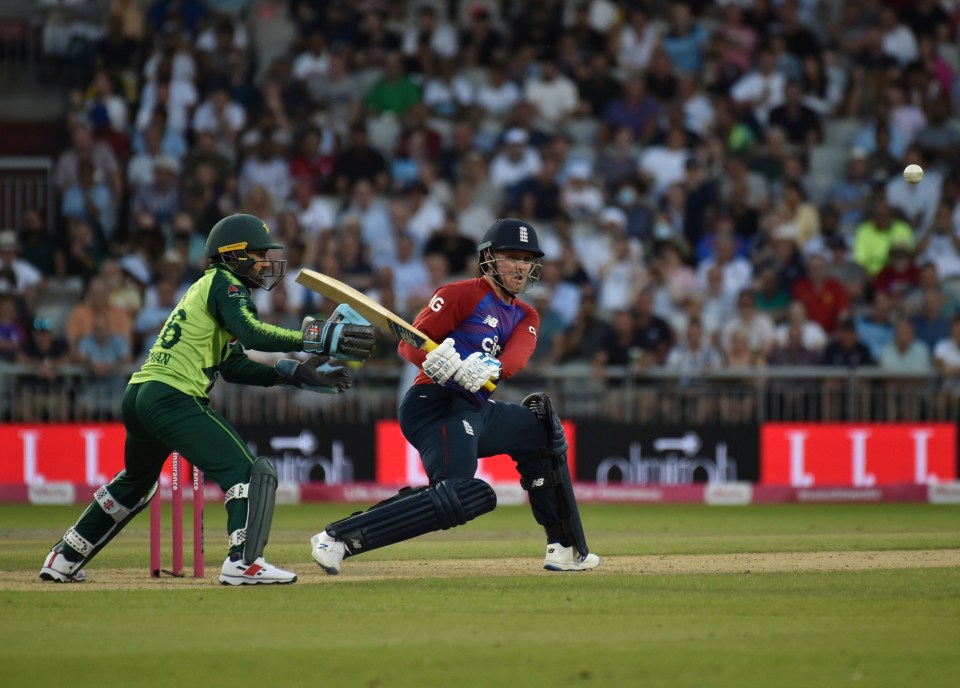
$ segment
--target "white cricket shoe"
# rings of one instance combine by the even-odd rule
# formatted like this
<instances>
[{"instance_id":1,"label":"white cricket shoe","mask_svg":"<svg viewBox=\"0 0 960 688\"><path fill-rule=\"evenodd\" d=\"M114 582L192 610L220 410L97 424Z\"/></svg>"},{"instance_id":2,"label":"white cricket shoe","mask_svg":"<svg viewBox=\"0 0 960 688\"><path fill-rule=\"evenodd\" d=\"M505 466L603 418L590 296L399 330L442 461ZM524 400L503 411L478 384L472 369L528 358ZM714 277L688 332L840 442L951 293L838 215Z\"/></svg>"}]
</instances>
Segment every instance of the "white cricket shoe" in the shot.
<instances>
[{"instance_id":1,"label":"white cricket shoe","mask_svg":"<svg viewBox=\"0 0 960 688\"><path fill-rule=\"evenodd\" d=\"M346 547L344 543L332 537L324 531L315 535L311 538L312 556L318 565L329 575L337 575L340 571L342 562L346 553Z\"/></svg>"},{"instance_id":2,"label":"white cricket shoe","mask_svg":"<svg viewBox=\"0 0 960 688\"><path fill-rule=\"evenodd\" d=\"M41 580L60 583L83 583L86 579L86 573L81 567L82 561L73 562L69 560L61 553L52 549L39 573Z\"/></svg>"},{"instance_id":3,"label":"white cricket shoe","mask_svg":"<svg viewBox=\"0 0 960 688\"><path fill-rule=\"evenodd\" d=\"M297 575L293 572L282 569L266 562L263 557L259 557L252 563L245 562L242 558L232 559L228 557L222 565L219 578L219 582L224 585L235 585L291 584L297 581Z\"/></svg>"},{"instance_id":4,"label":"white cricket shoe","mask_svg":"<svg viewBox=\"0 0 960 688\"><path fill-rule=\"evenodd\" d=\"M581 571L596 568L602 563L602 559L595 554L590 553L582 557L574 547L564 547L556 543L552 543L547 546L546 556L544 562L544 569L552 571Z\"/></svg>"}]
</instances>

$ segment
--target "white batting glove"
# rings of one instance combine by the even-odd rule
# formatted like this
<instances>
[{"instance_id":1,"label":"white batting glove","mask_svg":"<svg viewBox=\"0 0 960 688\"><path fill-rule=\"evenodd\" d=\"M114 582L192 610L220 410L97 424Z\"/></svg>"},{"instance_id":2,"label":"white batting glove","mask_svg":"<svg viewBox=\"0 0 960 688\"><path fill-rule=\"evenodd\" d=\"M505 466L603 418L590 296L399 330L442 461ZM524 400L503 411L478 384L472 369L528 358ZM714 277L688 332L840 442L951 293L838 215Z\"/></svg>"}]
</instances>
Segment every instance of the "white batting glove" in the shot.
<instances>
[{"instance_id":1,"label":"white batting glove","mask_svg":"<svg viewBox=\"0 0 960 688\"><path fill-rule=\"evenodd\" d=\"M475 393L489 381L499 379L501 371L501 363L497 359L482 352L476 352L465 358L454 376L455 381L471 393Z\"/></svg>"},{"instance_id":2,"label":"white batting glove","mask_svg":"<svg viewBox=\"0 0 960 688\"><path fill-rule=\"evenodd\" d=\"M447 338L433 350L428 353L422 365L423 372L436 384L443 385L453 376L462 364L462 360L455 348L453 338Z\"/></svg>"}]
</instances>

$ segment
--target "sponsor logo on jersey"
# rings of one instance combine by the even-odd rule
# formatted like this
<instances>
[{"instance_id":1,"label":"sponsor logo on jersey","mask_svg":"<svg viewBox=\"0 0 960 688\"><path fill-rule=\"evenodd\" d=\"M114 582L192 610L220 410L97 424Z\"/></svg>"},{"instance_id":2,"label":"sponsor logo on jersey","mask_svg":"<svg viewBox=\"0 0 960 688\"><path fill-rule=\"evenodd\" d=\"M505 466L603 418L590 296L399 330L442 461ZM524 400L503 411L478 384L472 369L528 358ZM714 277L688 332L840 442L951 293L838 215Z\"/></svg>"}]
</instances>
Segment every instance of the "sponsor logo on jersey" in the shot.
<instances>
[{"instance_id":1,"label":"sponsor logo on jersey","mask_svg":"<svg viewBox=\"0 0 960 688\"><path fill-rule=\"evenodd\" d=\"M483 323L488 325L492 328L496 328L499 322L497 318L491 315L487 315L483 320Z\"/></svg>"},{"instance_id":2,"label":"sponsor logo on jersey","mask_svg":"<svg viewBox=\"0 0 960 688\"><path fill-rule=\"evenodd\" d=\"M228 298L244 297L244 293L235 285L230 284L227 290L228 294Z\"/></svg>"}]
</instances>

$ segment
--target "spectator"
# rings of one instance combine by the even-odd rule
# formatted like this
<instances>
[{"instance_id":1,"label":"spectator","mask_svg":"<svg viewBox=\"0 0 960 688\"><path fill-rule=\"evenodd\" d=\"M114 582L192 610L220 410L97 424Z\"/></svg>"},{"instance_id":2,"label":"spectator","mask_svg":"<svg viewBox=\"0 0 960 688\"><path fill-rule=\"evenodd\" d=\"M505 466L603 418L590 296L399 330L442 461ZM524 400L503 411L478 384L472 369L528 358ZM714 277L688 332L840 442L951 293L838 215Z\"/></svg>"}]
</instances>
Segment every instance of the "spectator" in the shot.
<instances>
[{"instance_id":1,"label":"spectator","mask_svg":"<svg viewBox=\"0 0 960 688\"><path fill-rule=\"evenodd\" d=\"M487 71L486 78L477 89L476 104L486 117L499 120L507 116L522 99L523 95L519 87L513 82L508 79L506 64L498 60L493 63Z\"/></svg>"},{"instance_id":2,"label":"spectator","mask_svg":"<svg viewBox=\"0 0 960 688\"><path fill-rule=\"evenodd\" d=\"M804 103L801 87L799 81L791 80L786 83L783 103L771 109L769 115L769 125L781 128L786 134L787 140L794 145L809 149L822 141L823 135L821 118L819 114Z\"/></svg>"},{"instance_id":3,"label":"spectator","mask_svg":"<svg viewBox=\"0 0 960 688\"><path fill-rule=\"evenodd\" d=\"M415 23L407 28L402 38L402 48L404 55L411 56L415 54L419 45L425 40L432 51L442 58L450 58L456 55L458 51L458 39L456 31L449 25L438 21L436 10L432 5L422 5L417 9Z\"/></svg>"},{"instance_id":4,"label":"spectator","mask_svg":"<svg viewBox=\"0 0 960 688\"><path fill-rule=\"evenodd\" d=\"M400 55L396 53L389 53L386 57L382 76L367 93L364 99L364 103L370 112L376 116L387 114L399 117L406 113L412 106L420 100L420 89L404 71Z\"/></svg>"},{"instance_id":5,"label":"spectator","mask_svg":"<svg viewBox=\"0 0 960 688\"><path fill-rule=\"evenodd\" d=\"M576 109L579 103L579 95L575 83L560 72L554 59L547 57L540 61L540 75L528 79L524 85L524 98L534 104L541 124L548 130L552 131L564 124Z\"/></svg>"},{"instance_id":6,"label":"spectator","mask_svg":"<svg viewBox=\"0 0 960 688\"><path fill-rule=\"evenodd\" d=\"M683 344L679 344L670 349L665 362L665 367L682 375L679 381L681 385L688 385L696 381L701 375L720 369L723 365L723 359L719 351L709 344L705 339L702 325L699 319L693 318L688 321Z\"/></svg>"},{"instance_id":7,"label":"spectator","mask_svg":"<svg viewBox=\"0 0 960 688\"><path fill-rule=\"evenodd\" d=\"M71 311L66 324L66 335L68 343L73 351L76 351L80 341L94 332L98 316L104 315L103 328L109 335L121 335L129 344L132 340L133 325L130 317L124 308L109 303L110 293L106 283L101 277L95 277L88 285L82 302Z\"/></svg>"},{"instance_id":8,"label":"spectator","mask_svg":"<svg viewBox=\"0 0 960 688\"><path fill-rule=\"evenodd\" d=\"M338 192L342 194L353 188L361 180L365 180L371 183L377 191L383 191L387 188L389 181L387 161L382 154L370 145L367 127L363 124L355 124L351 129L348 144L338 155L336 165L336 187Z\"/></svg>"},{"instance_id":9,"label":"spectator","mask_svg":"<svg viewBox=\"0 0 960 688\"><path fill-rule=\"evenodd\" d=\"M622 84L611 74L610 59L605 53L599 52L592 55L588 63L576 73L576 84L580 99L580 103L576 111L577 115L594 119L601 118L609 105L622 93Z\"/></svg>"},{"instance_id":10,"label":"spectator","mask_svg":"<svg viewBox=\"0 0 960 688\"><path fill-rule=\"evenodd\" d=\"M943 389L955 396L960 392L960 316L955 316L950 327L950 335L936 343L933 350L933 362L938 372L944 377L943 384Z\"/></svg>"},{"instance_id":11,"label":"spectator","mask_svg":"<svg viewBox=\"0 0 960 688\"><path fill-rule=\"evenodd\" d=\"M113 394L122 387L125 375L119 367L131 363L130 345L127 337L110 331L108 314L101 312L94 316L92 331L79 339L76 349L76 361L86 369L91 378L87 380L79 404L83 410L100 412L112 406Z\"/></svg>"},{"instance_id":12,"label":"spectator","mask_svg":"<svg viewBox=\"0 0 960 688\"><path fill-rule=\"evenodd\" d=\"M560 171L559 162L555 156L550 155L543 158L541 168L535 176L527 178L516 185L513 192L507 196L516 196L518 200L516 204L520 209L519 216L527 218L533 218L537 220L550 220L561 210L561 188L557 181Z\"/></svg>"},{"instance_id":13,"label":"spectator","mask_svg":"<svg viewBox=\"0 0 960 688\"><path fill-rule=\"evenodd\" d=\"M709 37L706 31L697 24L688 2L673 2L670 7L670 21L668 29L663 37L663 46L678 71L693 74L699 73L703 58L703 51Z\"/></svg>"},{"instance_id":14,"label":"spectator","mask_svg":"<svg viewBox=\"0 0 960 688\"><path fill-rule=\"evenodd\" d=\"M734 333L743 333L746 337L749 348L756 356L757 360L764 360L776 341L776 331L773 321L768 315L758 312L756 306L756 293L750 289L743 289L738 296L736 313L725 321L721 329L720 340L723 350L728 351L731 347L731 343Z\"/></svg>"},{"instance_id":15,"label":"spectator","mask_svg":"<svg viewBox=\"0 0 960 688\"><path fill-rule=\"evenodd\" d=\"M13 362L26 341L26 332L19 315L16 301L10 294L0 294L0 361L7 362Z\"/></svg>"},{"instance_id":16,"label":"spectator","mask_svg":"<svg viewBox=\"0 0 960 688\"><path fill-rule=\"evenodd\" d=\"M610 139L611 133L622 127L629 128L638 144L645 145L652 141L657 132L658 122L660 115L660 107L656 99L647 93L644 81L639 75L633 75L624 82L622 97L614 100L609 104L603 115L603 125L605 130L602 134L602 140Z\"/></svg>"},{"instance_id":17,"label":"spectator","mask_svg":"<svg viewBox=\"0 0 960 688\"><path fill-rule=\"evenodd\" d=\"M222 151L232 151L236 145L240 133L245 127L247 120L247 114L243 105L231 99L230 91L227 82L218 82L210 90L207 96L199 105L193 115L192 122L192 128L194 132L209 132L213 134L215 147Z\"/></svg>"},{"instance_id":18,"label":"spectator","mask_svg":"<svg viewBox=\"0 0 960 688\"><path fill-rule=\"evenodd\" d=\"M83 159L78 164L78 181L64 190L61 206L61 212L65 218L79 218L98 225L108 239L113 239L116 217L116 200L108 185L96 177L94 165L88 160Z\"/></svg>"},{"instance_id":19,"label":"spectator","mask_svg":"<svg viewBox=\"0 0 960 688\"><path fill-rule=\"evenodd\" d=\"M389 266L395 298L395 302L399 313L404 314L414 313L421 304L411 302L411 294L415 292L417 287L428 282L429 278L424 262L415 250L415 243L408 233L400 233L396 238L396 258L390 262Z\"/></svg>"},{"instance_id":20,"label":"spectator","mask_svg":"<svg viewBox=\"0 0 960 688\"><path fill-rule=\"evenodd\" d=\"M28 367L30 371L29 375L18 376L16 393L17 403L24 421L46 421L67 420L69 412L66 407L70 403L64 398L62 378L65 366L71 364L71 358L66 340L54 334L52 324L49 319L39 318L33 321L32 330L17 355L16 363Z\"/></svg>"},{"instance_id":21,"label":"spectator","mask_svg":"<svg viewBox=\"0 0 960 688\"><path fill-rule=\"evenodd\" d=\"M874 291L883 291L892 297L895 303L899 304L905 296L919 285L919 270L913 260L913 252L907 243L894 243L890 249L888 262L874 279L872 284Z\"/></svg>"},{"instance_id":22,"label":"spectator","mask_svg":"<svg viewBox=\"0 0 960 688\"><path fill-rule=\"evenodd\" d=\"M755 68L736 81L731 88L730 95L741 110L748 112L764 127L768 124L770 112L785 102L786 78L783 73L776 70L775 56L768 46L760 49Z\"/></svg>"},{"instance_id":23,"label":"spectator","mask_svg":"<svg viewBox=\"0 0 960 688\"><path fill-rule=\"evenodd\" d=\"M350 69L350 53L345 49L335 49L331 51L328 73L323 79L310 81L307 85L311 101L325 112L327 121L337 134L343 136L347 134L350 123L356 121L359 114L360 99L359 95L362 91L359 75Z\"/></svg>"},{"instance_id":24,"label":"spectator","mask_svg":"<svg viewBox=\"0 0 960 688\"><path fill-rule=\"evenodd\" d=\"M872 190L872 181L867 159L869 154L862 148L855 148L851 151L847 164L847 172L846 176L833 182L827 192L826 202L839 212L842 228L846 231L853 231L856 227L863 220L865 207Z\"/></svg>"},{"instance_id":25,"label":"spectator","mask_svg":"<svg viewBox=\"0 0 960 688\"><path fill-rule=\"evenodd\" d=\"M510 128L506 132L503 139L503 146L498 154L493 158L490 169L490 181L497 187L503 189L512 187L529 178L534 176L540 171L542 163L539 153L532 147L528 145L529 137L526 131L520 128Z\"/></svg>"},{"instance_id":26,"label":"spectator","mask_svg":"<svg viewBox=\"0 0 960 688\"><path fill-rule=\"evenodd\" d=\"M776 339L777 345L782 347L787 345L791 329L795 329L799 331L801 342L804 348L818 356L823 352L829 338L819 323L807 317L806 309L801 301L792 301L788 307L784 323L778 326L776 330Z\"/></svg>"},{"instance_id":27,"label":"spectator","mask_svg":"<svg viewBox=\"0 0 960 688\"><path fill-rule=\"evenodd\" d=\"M863 366L871 366L875 364L875 360L868 347L857 338L857 329L850 319L841 321L838 326L836 339L828 344L824 352L822 361L823 365L837 367L848 367L853 368Z\"/></svg>"},{"instance_id":28,"label":"spectator","mask_svg":"<svg viewBox=\"0 0 960 688\"><path fill-rule=\"evenodd\" d=\"M570 165L567 180L560 192L560 206L571 218L575 222L589 222L598 214L603 207L604 198L602 190L592 182L592 170L589 163L578 161Z\"/></svg>"},{"instance_id":29,"label":"spectator","mask_svg":"<svg viewBox=\"0 0 960 688\"><path fill-rule=\"evenodd\" d=\"M708 275L714 267L719 268L721 276L722 292L723 296L732 302L743 290L749 287L753 276L751 263L742 257L736 255L736 240L732 232L723 232L716 236L713 255L699 262L697 270L700 283L705 289L708 285Z\"/></svg>"},{"instance_id":30,"label":"spectator","mask_svg":"<svg viewBox=\"0 0 960 688\"><path fill-rule=\"evenodd\" d=\"M395 53L401 49L401 37L387 25L385 14L375 7L365 11L359 26L359 31L355 47L355 57L357 69L374 69L382 67L388 54Z\"/></svg>"},{"instance_id":31,"label":"spectator","mask_svg":"<svg viewBox=\"0 0 960 688\"><path fill-rule=\"evenodd\" d=\"M884 346L893 339L894 302L884 291L874 292L872 307L867 314L855 317L854 321L858 337L869 349L873 358L878 358Z\"/></svg>"},{"instance_id":32,"label":"spectator","mask_svg":"<svg viewBox=\"0 0 960 688\"><path fill-rule=\"evenodd\" d=\"M490 67L495 61L496 55L501 51L503 44L503 38L499 31L493 26L489 10L485 5L475 4L468 10L469 20L469 26L461 32L460 37L461 52L464 56L464 61L467 67Z\"/></svg>"},{"instance_id":33,"label":"spectator","mask_svg":"<svg viewBox=\"0 0 960 688\"><path fill-rule=\"evenodd\" d=\"M908 26L901 22L896 9L885 5L880 10L880 19L879 23L882 34L882 45L883 53L897 61L902 68L914 62L919 55L916 37Z\"/></svg>"},{"instance_id":34,"label":"spectator","mask_svg":"<svg viewBox=\"0 0 960 688\"><path fill-rule=\"evenodd\" d=\"M933 368L931 363L930 350L926 344L916 339L913 326L908 319L899 319L895 326L894 339L883 347L879 360L879 364L882 369L897 373L913 373L919 375L925 375L932 372Z\"/></svg>"},{"instance_id":35,"label":"spectator","mask_svg":"<svg viewBox=\"0 0 960 688\"><path fill-rule=\"evenodd\" d=\"M846 289L840 281L829 276L827 270L827 261L821 253L810 253L806 259L806 275L798 279L794 286L792 294L794 300L802 304L811 321L815 322L828 334L833 333L840 321L848 317L850 310L850 300Z\"/></svg>"},{"instance_id":36,"label":"spectator","mask_svg":"<svg viewBox=\"0 0 960 688\"><path fill-rule=\"evenodd\" d=\"M653 50L659 44L661 35L660 27L651 19L649 11L642 5L634 5L628 9L628 15L626 20L612 36L612 42L619 67L625 71L637 71L645 69L649 64Z\"/></svg>"},{"instance_id":37,"label":"spectator","mask_svg":"<svg viewBox=\"0 0 960 688\"><path fill-rule=\"evenodd\" d=\"M50 277L56 274L62 274L63 268L63 252L62 247L54 238L47 229L45 219L37 209L28 208L23 211L20 239L20 255L22 259L39 270L46 277Z\"/></svg>"},{"instance_id":38,"label":"spectator","mask_svg":"<svg viewBox=\"0 0 960 688\"><path fill-rule=\"evenodd\" d=\"M815 351L804 344L804 324L799 322L790 322L780 326L778 330L778 342L768 358L768 362L771 367L794 366L814 366L820 364L822 357L822 350ZM778 383L778 391L789 392L790 388Z\"/></svg>"},{"instance_id":39,"label":"spectator","mask_svg":"<svg viewBox=\"0 0 960 688\"><path fill-rule=\"evenodd\" d=\"M21 244L14 229L5 229L0 232L0 294L11 295L18 301L22 312L26 314L33 312L44 286L43 274L33 265L19 257Z\"/></svg>"},{"instance_id":40,"label":"spectator","mask_svg":"<svg viewBox=\"0 0 960 688\"><path fill-rule=\"evenodd\" d=\"M290 196L291 184L289 165L284 157L284 136L279 131L270 136L255 132L255 154L247 158L242 164L239 177L239 192L244 197L254 186L260 186L268 192L272 205L276 208L282 207Z\"/></svg>"},{"instance_id":41,"label":"spectator","mask_svg":"<svg viewBox=\"0 0 960 688\"><path fill-rule=\"evenodd\" d=\"M932 222L928 230L920 234L916 249L921 261L932 263L935 267L940 279L947 280L960 276L960 229L954 219L951 204L942 200L938 205Z\"/></svg>"},{"instance_id":42,"label":"spectator","mask_svg":"<svg viewBox=\"0 0 960 688\"><path fill-rule=\"evenodd\" d=\"M945 315L943 307L943 293L936 287L925 289L922 294L920 312L910 320L917 339L924 344L932 351L936 346L938 342L948 337L950 330L950 319L953 314Z\"/></svg>"},{"instance_id":43,"label":"spectator","mask_svg":"<svg viewBox=\"0 0 960 688\"><path fill-rule=\"evenodd\" d=\"M863 266L871 277L875 277L887 263L891 246L896 243L902 243L912 249L914 245L914 233L909 224L894 218L891 208L886 199L878 196L874 198L871 209L866 220L857 227L854 240L854 261Z\"/></svg>"},{"instance_id":44,"label":"spectator","mask_svg":"<svg viewBox=\"0 0 960 688\"><path fill-rule=\"evenodd\" d=\"M330 65L330 55L327 50L326 41L323 31L319 28L313 28L307 37L305 49L297 55L292 64L292 77L301 82L307 91L311 91L324 81L329 71Z\"/></svg>"},{"instance_id":45,"label":"spectator","mask_svg":"<svg viewBox=\"0 0 960 688\"><path fill-rule=\"evenodd\" d=\"M153 215L157 222L168 230L168 234L172 232L172 222L174 217L180 210L181 197L180 193L177 161L167 156L160 156L154 161L153 181L140 186L134 195L131 205L132 214L146 213Z\"/></svg>"},{"instance_id":46,"label":"spectator","mask_svg":"<svg viewBox=\"0 0 960 688\"><path fill-rule=\"evenodd\" d=\"M435 253L440 253L447 257L451 275L456 279L467 277L473 271L477 249L477 245L475 241L461 233L457 221L457 214L452 210L445 210L444 215L444 222L428 237L421 254L425 257Z\"/></svg>"},{"instance_id":47,"label":"spectator","mask_svg":"<svg viewBox=\"0 0 960 688\"><path fill-rule=\"evenodd\" d=\"M151 305L145 304L136 315L133 328L134 336L134 345L133 350L144 354L149 351L176 303L178 298L178 283L170 279L162 278L156 284L156 296Z\"/></svg>"},{"instance_id":48,"label":"spectator","mask_svg":"<svg viewBox=\"0 0 960 688\"><path fill-rule=\"evenodd\" d=\"M83 159L92 163L94 171L109 187L114 194L119 194L122 188L120 167L116 157L108 145L95 140L89 123L81 122L74 125L71 130L71 146L58 156L53 175L54 184L62 192L80 182L80 163Z\"/></svg>"},{"instance_id":49,"label":"spectator","mask_svg":"<svg viewBox=\"0 0 960 688\"><path fill-rule=\"evenodd\" d=\"M652 145L647 147L640 156L638 163L638 171L650 179L654 192L659 196L663 195L667 188L672 184L681 182L685 179L687 161L690 154L686 134L681 126L674 126L668 131L665 145Z\"/></svg>"}]
</instances>

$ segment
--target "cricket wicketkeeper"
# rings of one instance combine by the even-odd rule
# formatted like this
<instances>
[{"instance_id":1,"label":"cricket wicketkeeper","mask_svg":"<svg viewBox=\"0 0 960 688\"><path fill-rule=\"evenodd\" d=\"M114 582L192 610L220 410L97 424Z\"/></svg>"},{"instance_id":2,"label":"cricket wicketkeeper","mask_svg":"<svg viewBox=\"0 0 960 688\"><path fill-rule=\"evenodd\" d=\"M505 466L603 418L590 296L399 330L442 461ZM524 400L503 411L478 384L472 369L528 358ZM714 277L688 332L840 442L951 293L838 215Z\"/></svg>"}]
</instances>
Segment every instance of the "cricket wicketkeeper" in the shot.
<instances>
[{"instance_id":1,"label":"cricket wicketkeeper","mask_svg":"<svg viewBox=\"0 0 960 688\"><path fill-rule=\"evenodd\" d=\"M278 475L269 460L253 457L232 425L209 406L208 392L221 374L227 381L260 386L289 385L316 392L343 393L352 383L349 370L329 358L362 361L372 353L375 332L368 322L347 306L339 306L328 321L306 318L300 331L268 325L260 320L249 289L272 289L284 275L286 260L268 258L267 251L282 249L261 219L240 213L220 220L210 231L206 246L211 263L201 278L190 287L168 318L141 369L133 375L122 399L122 418L126 431L124 469L96 491L92 502L47 555L40 573L41 580L77 583L85 579L84 566L156 496L161 470L170 452L176 450L225 491L229 553L222 566L218 581L229 585L294 583L297 575L267 563L262 555L269 536ZM282 358L273 367L248 359L243 347L270 352L308 352L316 354L304 362Z\"/></svg>"}]
</instances>

